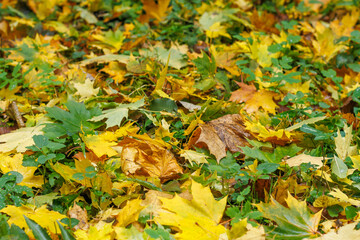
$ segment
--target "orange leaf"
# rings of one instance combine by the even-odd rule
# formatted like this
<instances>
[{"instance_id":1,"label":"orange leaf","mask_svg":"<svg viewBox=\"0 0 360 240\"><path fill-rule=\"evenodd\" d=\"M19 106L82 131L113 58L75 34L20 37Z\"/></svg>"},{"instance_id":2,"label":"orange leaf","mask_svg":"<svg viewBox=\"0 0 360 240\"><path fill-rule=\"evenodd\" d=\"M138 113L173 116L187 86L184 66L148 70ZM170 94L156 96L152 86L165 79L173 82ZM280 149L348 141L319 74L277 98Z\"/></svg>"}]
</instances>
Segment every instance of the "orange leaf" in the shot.
<instances>
[{"instance_id":1,"label":"orange leaf","mask_svg":"<svg viewBox=\"0 0 360 240\"><path fill-rule=\"evenodd\" d=\"M160 178L162 182L167 180L176 178L178 174L183 172L182 168L178 164L173 154L168 150L156 144L143 140L138 140L131 138L127 137L118 144L123 147L121 155L122 163L122 170L128 175L132 175L156 177Z\"/></svg>"},{"instance_id":2,"label":"orange leaf","mask_svg":"<svg viewBox=\"0 0 360 240\"><path fill-rule=\"evenodd\" d=\"M142 0L143 5L143 9L146 13L146 14L141 16L140 19L141 22L149 22L150 19L154 18L155 20L154 22L157 24L163 20L171 9L171 7L168 7L170 2L170 0L157 0L158 4L156 4L154 0Z\"/></svg>"}]
</instances>

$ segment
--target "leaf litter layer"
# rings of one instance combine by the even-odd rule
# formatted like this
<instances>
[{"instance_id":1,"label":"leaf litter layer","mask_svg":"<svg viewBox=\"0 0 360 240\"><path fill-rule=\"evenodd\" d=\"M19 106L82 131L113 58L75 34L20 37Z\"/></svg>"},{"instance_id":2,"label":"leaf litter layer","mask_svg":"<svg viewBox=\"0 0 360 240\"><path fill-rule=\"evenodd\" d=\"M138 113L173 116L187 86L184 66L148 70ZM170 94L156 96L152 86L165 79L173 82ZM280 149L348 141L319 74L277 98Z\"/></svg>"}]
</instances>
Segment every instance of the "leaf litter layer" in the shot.
<instances>
[{"instance_id":1,"label":"leaf litter layer","mask_svg":"<svg viewBox=\"0 0 360 240\"><path fill-rule=\"evenodd\" d=\"M0 63L0 236L22 239L173 239L360 239L360 165L359 142L360 66L359 61L360 39L359 2L343 0L329 1L252 1L248 0L226 1L145 0L137 1L12 0L0 2L0 34L1 40Z\"/></svg>"}]
</instances>

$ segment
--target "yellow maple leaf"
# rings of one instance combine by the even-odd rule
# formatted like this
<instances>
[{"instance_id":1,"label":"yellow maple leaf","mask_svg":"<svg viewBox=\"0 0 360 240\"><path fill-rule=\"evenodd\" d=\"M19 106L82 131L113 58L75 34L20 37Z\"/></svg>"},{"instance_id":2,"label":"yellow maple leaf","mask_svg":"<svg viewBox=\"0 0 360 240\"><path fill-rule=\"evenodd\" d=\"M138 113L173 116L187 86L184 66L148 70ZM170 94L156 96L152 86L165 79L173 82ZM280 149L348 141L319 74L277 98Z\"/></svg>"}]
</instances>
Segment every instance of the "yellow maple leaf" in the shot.
<instances>
[{"instance_id":1,"label":"yellow maple leaf","mask_svg":"<svg viewBox=\"0 0 360 240\"><path fill-rule=\"evenodd\" d=\"M32 187L41 188L44 183L44 181L43 176L34 176L34 173L37 169L37 167L26 167L22 165L23 159L23 155L19 153L18 153L13 156L12 157L7 154L0 154L0 169L3 174L8 173L6 172L14 171L18 172L23 176L23 180L19 183L19 185L23 185L32 188Z\"/></svg>"},{"instance_id":2,"label":"yellow maple leaf","mask_svg":"<svg viewBox=\"0 0 360 240\"><path fill-rule=\"evenodd\" d=\"M246 127L246 129L250 131L258 140L264 141L268 141L279 144L283 145L292 141L292 137L295 135L289 131L285 129L281 129L275 130L269 129L264 126L258 121L250 122L252 121L245 121L244 123Z\"/></svg>"},{"instance_id":3,"label":"yellow maple leaf","mask_svg":"<svg viewBox=\"0 0 360 240\"><path fill-rule=\"evenodd\" d=\"M75 94L80 96L80 99L78 100L82 101L87 99L98 94L100 88L94 88L94 80L93 82L90 78L86 78L85 82L83 83L75 83L73 84L77 91Z\"/></svg>"},{"instance_id":4,"label":"yellow maple leaf","mask_svg":"<svg viewBox=\"0 0 360 240\"><path fill-rule=\"evenodd\" d=\"M251 33L251 35L254 39L251 45L249 45L250 51L250 58L256 61L262 67L270 67L272 64L271 58L278 58L279 54L280 53L272 53L268 51L268 47L272 44L273 40L270 36L262 37L258 37Z\"/></svg>"},{"instance_id":5,"label":"yellow maple leaf","mask_svg":"<svg viewBox=\"0 0 360 240\"><path fill-rule=\"evenodd\" d=\"M345 123L344 128L345 137L341 137L340 130L338 129L336 138L335 136L334 138L335 146L335 150L339 158L344 161L347 156L355 155L357 147L355 146L351 146L350 147L353 136L352 133L352 126L347 126Z\"/></svg>"},{"instance_id":6,"label":"yellow maple leaf","mask_svg":"<svg viewBox=\"0 0 360 240\"><path fill-rule=\"evenodd\" d=\"M226 228L219 223L222 217L226 206L227 196L219 201L216 201L212 195L209 187L204 187L200 184L192 180L191 190L192 192L192 200L188 200L176 195L173 199L161 198L160 199L163 204L158 216L154 218L155 221L163 225L167 225L179 230L181 230L174 235L177 239L195 239L199 240L204 239L214 239L218 240L220 235L226 232Z\"/></svg>"},{"instance_id":7,"label":"yellow maple leaf","mask_svg":"<svg viewBox=\"0 0 360 240\"><path fill-rule=\"evenodd\" d=\"M120 227L125 227L132 223L133 222L137 221L140 213L140 212L146 207L141 205L142 201L141 199L133 199L135 200L128 201L126 205L121 209L116 217L117 222L116 222L115 226Z\"/></svg>"},{"instance_id":8,"label":"yellow maple leaf","mask_svg":"<svg viewBox=\"0 0 360 240\"><path fill-rule=\"evenodd\" d=\"M225 26L221 26L221 24L220 22L216 22L210 26L209 30L206 30L206 36L208 36L210 38L216 38L220 36L225 36L223 37L231 38L231 36L226 32L226 28Z\"/></svg>"},{"instance_id":9,"label":"yellow maple leaf","mask_svg":"<svg viewBox=\"0 0 360 240\"><path fill-rule=\"evenodd\" d=\"M113 237L114 233L114 229L112 227L112 223L105 223L105 224L98 226L90 226L89 230L82 230L80 229L74 232L75 235L77 240L110 240L114 239Z\"/></svg>"},{"instance_id":10,"label":"yellow maple leaf","mask_svg":"<svg viewBox=\"0 0 360 240\"><path fill-rule=\"evenodd\" d=\"M360 230L356 230L356 225L357 227L358 222L354 222L352 223L346 224L346 225L339 228L335 230L335 229L330 230L329 232L325 234L320 237L311 240L330 240L349 239L360 239ZM306 239L304 240L308 240L310 239Z\"/></svg>"},{"instance_id":11,"label":"yellow maple leaf","mask_svg":"<svg viewBox=\"0 0 360 240\"><path fill-rule=\"evenodd\" d=\"M122 32L118 29L116 31L112 31L110 30L106 32L100 33L102 34L97 34L91 35L92 37L93 38L99 41L99 43L93 43L94 45L98 45L98 46L110 49L112 53L118 52L123 44L123 42L125 38Z\"/></svg>"},{"instance_id":12,"label":"yellow maple leaf","mask_svg":"<svg viewBox=\"0 0 360 240\"><path fill-rule=\"evenodd\" d=\"M1 213L5 213L10 217L8 221L9 224L14 224L20 227L25 229L25 231L28 235L32 236L32 232L28 227L23 216L24 215L29 218L33 220L41 226L46 229L55 234L61 232L56 221L60 221L62 219L68 217L55 211L48 210L46 205L44 205L39 208L34 210L34 209L27 206L18 207L10 205L0 210Z\"/></svg>"},{"instance_id":13,"label":"yellow maple leaf","mask_svg":"<svg viewBox=\"0 0 360 240\"><path fill-rule=\"evenodd\" d=\"M129 134L133 134L137 132L138 128L135 126L133 126L133 123L129 122L114 132L111 132L107 131L97 135L81 135L81 137L85 144L87 148L88 148L93 151L96 155L96 156L100 158L101 156L106 155L109 157L111 157L117 154L118 152L111 147L118 145L117 144L117 139L121 137L125 136Z\"/></svg>"},{"instance_id":14,"label":"yellow maple leaf","mask_svg":"<svg viewBox=\"0 0 360 240\"><path fill-rule=\"evenodd\" d=\"M358 19L360 14L359 9L355 8L354 8L351 13L349 13L342 17L342 18L339 22L338 18L330 23L330 27L335 34L339 37L345 36L350 37L351 32L355 30L354 27Z\"/></svg>"},{"instance_id":15,"label":"yellow maple leaf","mask_svg":"<svg viewBox=\"0 0 360 240\"><path fill-rule=\"evenodd\" d=\"M330 28L325 27L322 23L318 22L317 23L315 27L316 32L315 34L316 40L312 40L312 42L315 54L316 59L323 63L327 63L339 52L347 48L345 45L339 43L335 44L335 35Z\"/></svg>"},{"instance_id":16,"label":"yellow maple leaf","mask_svg":"<svg viewBox=\"0 0 360 240\"><path fill-rule=\"evenodd\" d=\"M275 103L273 99L276 95L274 92L271 92L264 89L261 89L253 94L251 98L246 102L244 109L249 113L253 113L257 111L261 108L267 112L274 114L276 113L277 104Z\"/></svg>"},{"instance_id":17,"label":"yellow maple leaf","mask_svg":"<svg viewBox=\"0 0 360 240\"><path fill-rule=\"evenodd\" d=\"M151 239L153 238L149 238L145 231L141 231L136 228L137 227L131 226L130 228L120 227L114 227L114 228L116 235L116 239Z\"/></svg>"},{"instance_id":18,"label":"yellow maple leaf","mask_svg":"<svg viewBox=\"0 0 360 240\"><path fill-rule=\"evenodd\" d=\"M106 65L101 71L106 73L109 74L112 79L114 79L114 82L118 84L124 81L125 79L124 75L127 73L126 68L123 64L119 63L114 61L109 63L107 67Z\"/></svg>"},{"instance_id":19,"label":"yellow maple leaf","mask_svg":"<svg viewBox=\"0 0 360 240\"><path fill-rule=\"evenodd\" d=\"M0 136L0 152L8 152L14 150L18 152L24 152L29 149L26 148L26 147L34 145L33 136L36 135L41 135L43 134L42 129L45 125L37 125L39 126L21 128L11 132L11 133L4 134Z\"/></svg>"},{"instance_id":20,"label":"yellow maple leaf","mask_svg":"<svg viewBox=\"0 0 360 240\"><path fill-rule=\"evenodd\" d=\"M28 0L27 3L29 7L33 10L39 19L39 20L43 20L53 12L56 5L62 5L60 4L65 2L66 1L53 0L47 1L49 0Z\"/></svg>"},{"instance_id":21,"label":"yellow maple leaf","mask_svg":"<svg viewBox=\"0 0 360 240\"><path fill-rule=\"evenodd\" d=\"M111 157L117 154L117 152L112 148L110 147L118 145L115 141L117 140L116 136L111 132L104 132L104 133L97 135L85 135L87 136L81 135L81 136L87 148L91 150L95 153L97 157L100 157L104 155Z\"/></svg>"},{"instance_id":22,"label":"yellow maple leaf","mask_svg":"<svg viewBox=\"0 0 360 240\"><path fill-rule=\"evenodd\" d=\"M181 150L180 155L180 156L186 158L184 159L188 160L191 165L192 165L194 161L196 164L207 163L209 162L205 159L209 157L208 156L202 153L197 152L192 150Z\"/></svg>"},{"instance_id":23,"label":"yellow maple leaf","mask_svg":"<svg viewBox=\"0 0 360 240\"><path fill-rule=\"evenodd\" d=\"M343 202L351 204L351 205L360 206L360 200L358 200L351 198L346 194L340 190L339 189L335 189L328 194L334 197Z\"/></svg>"},{"instance_id":24,"label":"yellow maple leaf","mask_svg":"<svg viewBox=\"0 0 360 240\"><path fill-rule=\"evenodd\" d=\"M160 22L163 21L166 16L167 16L167 12L171 11L172 7L168 7L170 2L170 0L158 0L156 5L155 0L142 0L143 5L143 9L146 13L146 14L141 16L140 19L141 22L148 22L152 18L157 19L153 22L157 24Z\"/></svg>"}]
</instances>

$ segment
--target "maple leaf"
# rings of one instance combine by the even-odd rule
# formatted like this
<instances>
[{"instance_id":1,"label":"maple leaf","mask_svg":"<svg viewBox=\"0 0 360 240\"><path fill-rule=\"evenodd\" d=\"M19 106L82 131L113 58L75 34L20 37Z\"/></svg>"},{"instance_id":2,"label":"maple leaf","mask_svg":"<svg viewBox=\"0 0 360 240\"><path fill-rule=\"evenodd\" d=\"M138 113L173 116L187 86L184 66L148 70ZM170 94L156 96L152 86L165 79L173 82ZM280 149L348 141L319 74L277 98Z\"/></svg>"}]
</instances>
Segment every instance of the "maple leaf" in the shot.
<instances>
[{"instance_id":1,"label":"maple leaf","mask_svg":"<svg viewBox=\"0 0 360 240\"><path fill-rule=\"evenodd\" d=\"M133 126L133 123L129 122L114 132L107 131L97 135L90 134L86 135L80 134L80 136L84 142L87 148L91 150L95 155L97 159L94 158L94 162L99 161L103 161L104 157L106 158L105 154L109 157L116 156L117 152L113 147L117 145L117 139L121 137L129 135L134 134L138 131L138 128ZM90 159L92 159L91 154L90 155Z\"/></svg>"},{"instance_id":2,"label":"maple leaf","mask_svg":"<svg viewBox=\"0 0 360 240\"><path fill-rule=\"evenodd\" d=\"M261 203L256 205L260 212L264 213L264 217L276 222L278 226L268 232L269 236L273 237L297 239L302 239L306 237L314 237L318 235L317 229L321 216L322 210L313 215L308 211L307 206L305 201L301 202L296 200L291 194L288 194L288 198L285 200L288 206L289 207L285 207L276 201L275 199L271 198L271 203Z\"/></svg>"},{"instance_id":3,"label":"maple leaf","mask_svg":"<svg viewBox=\"0 0 360 240\"><path fill-rule=\"evenodd\" d=\"M215 22L214 24L210 26L209 30L206 30L206 35L210 38L216 38L220 36L225 36L223 37L231 38L231 36L226 32L226 28L225 26L221 26L221 23L219 22Z\"/></svg>"},{"instance_id":4,"label":"maple leaf","mask_svg":"<svg viewBox=\"0 0 360 240\"><path fill-rule=\"evenodd\" d=\"M100 89L101 88L97 88L95 89L93 85L94 85L94 80L93 82L90 78L86 78L85 82L83 83L73 83L73 84L77 91L75 94L76 95L80 95L80 99L78 100L82 101L87 99L93 96L96 96L98 93Z\"/></svg>"},{"instance_id":5,"label":"maple leaf","mask_svg":"<svg viewBox=\"0 0 360 240\"><path fill-rule=\"evenodd\" d=\"M245 102L244 109L249 113L253 113L257 111L261 108L267 112L274 114L276 113L277 104L274 102L273 98L276 97L275 93L268 91L264 89L256 90L256 88L253 84L249 85L242 83L236 83L241 87L237 90L231 93L231 96L229 100L235 102L240 103Z\"/></svg>"},{"instance_id":6,"label":"maple leaf","mask_svg":"<svg viewBox=\"0 0 360 240\"><path fill-rule=\"evenodd\" d=\"M194 161L197 164L208 163L207 159L206 161L207 155L191 150L182 150L180 154L181 157L183 157L190 162L191 166L192 165Z\"/></svg>"},{"instance_id":7,"label":"maple leaf","mask_svg":"<svg viewBox=\"0 0 360 240\"><path fill-rule=\"evenodd\" d=\"M326 63L330 61L336 54L342 50L346 49L346 46L341 44L336 44L334 43L335 39L335 35L333 33L330 28L325 27L322 23L318 22L317 22L315 27L316 31L315 35L316 39L312 41L312 43L317 59L324 63Z\"/></svg>"},{"instance_id":8,"label":"maple leaf","mask_svg":"<svg viewBox=\"0 0 360 240\"><path fill-rule=\"evenodd\" d=\"M118 52L121 48L122 45L125 38L122 32L118 29L115 31L110 30L102 34L95 34L90 36L95 39L101 41L97 43L93 43L94 45L98 45L101 47L108 48L110 49L112 53Z\"/></svg>"},{"instance_id":9,"label":"maple leaf","mask_svg":"<svg viewBox=\"0 0 360 240\"><path fill-rule=\"evenodd\" d=\"M172 7L169 7L170 0L158 0L156 4L154 0L140 0L143 4L143 10L145 10L146 14L141 16L140 19L141 22L149 22L149 20L153 18L155 19L154 23L159 24L159 22L163 21L166 16L167 16L167 12L171 11Z\"/></svg>"},{"instance_id":10,"label":"maple leaf","mask_svg":"<svg viewBox=\"0 0 360 240\"><path fill-rule=\"evenodd\" d=\"M116 217L116 221L117 221L115 225L117 227L125 227L134 222L137 221L140 213L146 206L143 206L141 205L142 201L141 199L133 199L135 200L128 201L126 205L121 209Z\"/></svg>"},{"instance_id":11,"label":"maple leaf","mask_svg":"<svg viewBox=\"0 0 360 240\"><path fill-rule=\"evenodd\" d=\"M122 169L125 174L130 175L136 174L134 175L157 177L163 181L175 178L184 171L182 169L178 164L175 158L172 153L168 150L163 148L157 144L152 143L148 141L141 140L137 140L132 138L126 137L119 144L119 146L123 147L121 154L122 164Z\"/></svg>"},{"instance_id":12,"label":"maple leaf","mask_svg":"<svg viewBox=\"0 0 360 240\"><path fill-rule=\"evenodd\" d=\"M37 167L26 167L22 165L23 161L23 155L20 153L18 153L13 156L12 157L7 154L0 154L1 159L0 164L0 169L3 174L4 174L11 171L15 171L20 173L23 177L22 181L18 184L21 185L27 186L31 188L33 187L40 188L41 188L44 183L44 179L43 176L34 176L34 174L37 169Z\"/></svg>"},{"instance_id":13,"label":"maple leaf","mask_svg":"<svg viewBox=\"0 0 360 240\"><path fill-rule=\"evenodd\" d=\"M279 31L275 26L275 25L277 22L276 16L273 14L269 13L265 11L261 12L261 15L259 15L259 13L256 9L252 14L250 18L252 24L255 28L259 30L263 30L265 32L269 32L277 34L279 33Z\"/></svg>"},{"instance_id":14,"label":"maple leaf","mask_svg":"<svg viewBox=\"0 0 360 240\"><path fill-rule=\"evenodd\" d=\"M214 155L218 162L224 157L226 156L226 151L227 149L233 152L237 152L241 151L240 147L247 146L248 144L245 138L251 138L250 133L245 129L241 115L237 114L230 114L211 121L205 124L200 124L198 128L194 132L189 142L189 146L196 146L201 147L205 145L209 149L210 153Z\"/></svg>"},{"instance_id":15,"label":"maple leaf","mask_svg":"<svg viewBox=\"0 0 360 240\"><path fill-rule=\"evenodd\" d=\"M291 167L295 166L299 166L303 163L308 163L316 165L319 167L321 167L323 166L323 162L321 161L325 158L321 157L314 157L303 153L291 158L290 158L284 161Z\"/></svg>"},{"instance_id":16,"label":"maple leaf","mask_svg":"<svg viewBox=\"0 0 360 240\"><path fill-rule=\"evenodd\" d=\"M42 135L43 133L42 129L44 128L44 125L37 125L39 126L21 128L11 132L11 133L4 134L0 136L0 148L1 146L0 152L8 152L14 150L18 152L24 152L29 149L26 148L33 145L34 145L33 136L38 135Z\"/></svg>"},{"instance_id":17,"label":"maple leaf","mask_svg":"<svg viewBox=\"0 0 360 240\"><path fill-rule=\"evenodd\" d=\"M174 68L179 69L180 69L188 64L187 63L184 59L183 53L182 53L174 46L173 46L169 49L164 48L162 45L163 44L159 44L154 47L153 47L148 50L140 50L139 53L145 57L149 57L158 59L162 64L167 65Z\"/></svg>"},{"instance_id":18,"label":"maple leaf","mask_svg":"<svg viewBox=\"0 0 360 240\"><path fill-rule=\"evenodd\" d=\"M124 81L125 79L126 69L123 65L117 62L110 62L107 67L106 65L101 71L106 73L109 74L112 79L114 79L114 82L118 84Z\"/></svg>"},{"instance_id":19,"label":"maple leaf","mask_svg":"<svg viewBox=\"0 0 360 240\"><path fill-rule=\"evenodd\" d=\"M241 103L246 102L251 99L257 90L255 86L252 84L248 85L244 83L240 82L236 82L236 83L240 88L237 90L232 92L229 101L232 101L237 103Z\"/></svg>"},{"instance_id":20,"label":"maple leaf","mask_svg":"<svg viewBox=\"0 0 360 240\"><path fill-rule=\"evenodd\" d=\"M113 238L113 234L114 230L112 227L112 223L105 223L105 224L97 226L89 226L91 227L87 230L78 229L78 230L74 232L74 234L78 240L93 240L97 239L106 240L112 240Z\"/></svg>"},{"instance_id":21,"label":"maple leaf","mask_svg":"<svg viewBox=\"0 0 360 240\"><path fill-rule=\"evenodd\" d=\"M338 129L336 138L335 136L334 138L335 144L335 150L339 158L344 161L347 156L355 155L356 153L356 146L351 146L350 147L353 136L352 133L352 127L345 124L344 129L345 136L343 138L341 134L340 135L340 130Z\"/></svg>"},{"instance_id":22,"label":"maple leaf","mask_svg":"<svg viewBox=\"0 0 360 240\"><path fill-rule=\"evenodd\" d=\"M219 224L226 206L227 196L219 201L216 201L212 195L209 187L204 187L200 184L192 180L191 188L192 196L192 200L188 200L180 197L179 195L175 195L174 199L160 198L162 205L162 210L159 210L158 215L153 219L157 222L163 225L167 225L179 230L174 236L178 239L218 239L221 234L226 233L225 227Z\"/></svg>"},{"instance_id":23,"label":"maple leaf","mask_svg":"<svg viewBox=\"0 0 360 240\"><path fill-rule=\"evenodd\" d=\"M55 6L61 4L59 4L60 2L56 0L47 1L43 0L29 0L27 3L31 10L33 10L36 14L39 19L39 20L43 20L50 15L53 11Z\"/></svg>"},{"instance_id":24,"label":"maple leaf","mask_svg":"<svg viewBox=\"0 0 360 240\"><path fill-rule=\"evenodd\" d=\"M79 220L79 223L73 228L76 229L89 229L88 218L87 212L86 209L81 208L78 204L74 203L73 207L70 208L67 214L68 214L69 217L72 218Z\"/></svg>"},{"instance_id":25,"label":"maple leaf","mask_svg":"<svg viewBox=\"0 0 360 240\"><path fill-rule=\"evenodd\" d=\"M144 105L144 98L134 103L124 104L119 104L116 108L105 110L104 110L102 115L99 115L92 118L90 120L95 122L103 120L103 119L107 118L106 122L107 128L115 126L120 126L121 123L124 118L127 119L128 117L128 113L129 109L132 110L136 110Z\"/></svg>"},{"instance_id":26,"label":"maple leaf","mask_svg":"<svg viewBox=\"0 0 360 240\"><path fill-rule=\"evenodd\" d=\"M328 240L347 239L359 239L360 237L360 231L358 230L356 230L357 222L353 222L334 230L333 229L327 233L317 238L312 238L312 240ZM308 240L310 239L305 239Z\"/></svg>"},{"instance_id":27,"label":"maple leaf","mask_svg":"<svg viewBox=\"0 0 360 240\"><path fill-rule=\"evenodd\" d=\"M14 224L24 229L29 236L33 236L25 221L23 215L31 219L37 223L44 228L48 230L54 234L61 232L56 221L60 221L62 219L68 217L55 211L48 210L46 205L44 205L39 208L35 209L25 206L18 207L14 206L8 206L0 210L1 213L4 213L11 217L7 220L9 224Z\"/></svg>"},{"instance_id":28,"label":"maple leaf","mask_svg":"<svg viewBox=\"0 0 360 240\"><path fill-rule=\"evenodd\" d=\"M250 121L245 121L244 123L246 127L246 131L247 130L253 134L256 138L262 141L267 142L267 141L282 145L284 145L291 142L294 134L284 129L275 130L269 129L264 126L258 121L254 122Z\"/></svg>"}]
</instances>

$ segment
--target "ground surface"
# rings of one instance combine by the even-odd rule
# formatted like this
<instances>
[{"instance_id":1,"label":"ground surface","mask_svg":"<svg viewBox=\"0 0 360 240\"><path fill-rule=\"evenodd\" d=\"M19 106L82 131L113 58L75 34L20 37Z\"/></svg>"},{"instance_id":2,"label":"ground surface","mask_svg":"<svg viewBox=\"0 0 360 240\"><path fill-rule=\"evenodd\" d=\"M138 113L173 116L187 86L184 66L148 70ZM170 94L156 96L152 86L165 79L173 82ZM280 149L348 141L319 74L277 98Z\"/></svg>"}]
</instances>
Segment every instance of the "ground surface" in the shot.
<instances>
[{"instance_id":1,"label":"ground surface","mask_svg":"<svg viewBox=\"0 0 360 240\"><path fill-rule=\"evenodd\" d=\"M359 239L360 176L359 133L360 72L359 58L360 48L359 1L277 1L123 0L113 1L37 0L17 1L7 0L0 3L0 108L1 112L0 143L0 235L34 239L230 239Z\"/></svg>"}]
</instances>

